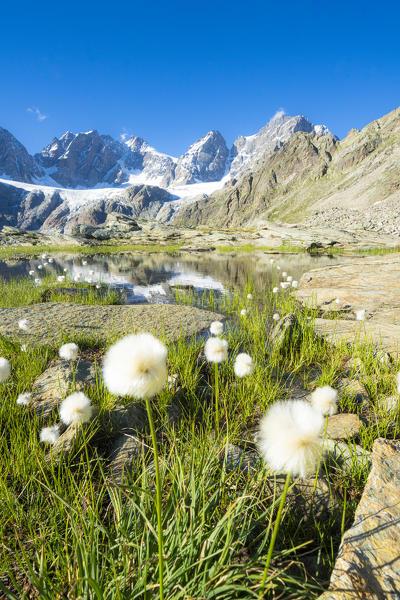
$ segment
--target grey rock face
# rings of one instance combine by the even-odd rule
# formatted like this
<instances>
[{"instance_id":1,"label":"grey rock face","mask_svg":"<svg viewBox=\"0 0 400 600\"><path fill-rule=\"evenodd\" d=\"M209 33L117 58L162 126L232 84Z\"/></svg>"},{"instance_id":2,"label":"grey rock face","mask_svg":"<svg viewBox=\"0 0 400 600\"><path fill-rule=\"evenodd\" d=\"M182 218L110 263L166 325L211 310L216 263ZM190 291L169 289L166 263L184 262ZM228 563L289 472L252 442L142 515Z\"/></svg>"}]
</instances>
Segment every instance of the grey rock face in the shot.
<instances>
[{"instance_id":1,"label":"grey rock face","mask_svg":"<svg viewBox=\"0 0 400 600\"><path fill-rule=\"evenodd\" d=\"M320 600L356 600L361 597L369 600L380 599L398 599L400 587L400 559L399 550L400 528L400 505L399 501L400 487L400 443L396 441L379 439L374 442L372 457L372 467L361 499L356 511L353 525L344 535L332 575L329 590L320 596Z\"/></svg>"},{"instance_id":2,"label":"grey rock face","mask_svg":"<svg viewBox=\"0 0 400 600\"><path fill-rule=\"evenodd\" d=\"M34 158L30 155L24 146L8 131L0 127L0 177L3 177L18 181L32 182L35 177L39 177L43 174L41 170L35 162Z\"/></svg>"},{"instance_id":3,"label":"grey rock face","mask_svg":"<svg viewBox=\"0 0 400 600\"><path fill-rule=\"evenodd\" d=\"M300 341L300 326L297 317L292 313L289 314L280 319L272 331L270 338L271 343L277 350L283 351L291 345Z\"/></svg>"},{"instance_id":4,"label":"grey rock face","mask_svg":"<svg viewBox=\"0 0 400 600\"><path fill-rule=\"evenodd\" d=\"M51 176L55 181L65 187L93 187L101 182L120 183L125 180L118 162L126 152L124 145L114 140L109 136L101 135L96 131L90 131L86 133L73 134L69 131L59 139L55 138L51 144L34 157L44 167L53 169Z\"/></svg>"},{"instance_id":5,"label":"grey rock face","mask_svg":"<svg viewBox=\"0 0 400 600\"><path fill-rule=\"evenodd\" d=\"M248 168L254 168L255 164L263 158L277 150L297 132L299 131L321 135L325 135L331 132L324 126L315 126L305 117L300 115L292 117L287 115L279 114L272 119L254 135L245 137L240 135L235 141L231 149L230 156L230 176L236 177Z\"/></svg>"},{"instance_id":6,"label":"grey rock face","mask_svg":"<svg viewBox=\"0 0 400 600\"><path fill-rule=\"evenodd\" d=\"M82 224L77 224L73 226L71 231L72 235L76 235L88 239L96 239L105 240L117 237L123 236L128 233L136 231L140 231L141 228L137 225L136 221L131 218L119 213L111 212L113 213L108 214L105 223L99 226Z\"/></svg>"},{"instance_id":7,"label":"grey rock face","mask_svg":"<svg viewBox=\"0 0 400 600\"><path fill-rule=\"evenodd\" d=\"M221 179L225 173L228 155L228 151L225 140L218 131L211 131L190 146L187 152L179 158L175 173L175 182L183 184L210 181L215 181Z\"/></svg>"}]
</instances>

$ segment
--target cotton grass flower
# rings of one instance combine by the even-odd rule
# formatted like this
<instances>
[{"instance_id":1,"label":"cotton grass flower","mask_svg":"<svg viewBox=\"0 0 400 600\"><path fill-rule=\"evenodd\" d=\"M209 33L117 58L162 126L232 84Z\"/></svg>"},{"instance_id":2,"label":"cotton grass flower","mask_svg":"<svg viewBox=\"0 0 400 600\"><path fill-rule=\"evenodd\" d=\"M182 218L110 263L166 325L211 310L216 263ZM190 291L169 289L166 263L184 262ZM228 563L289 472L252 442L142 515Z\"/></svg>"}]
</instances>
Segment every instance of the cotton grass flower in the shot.
<instances>
[{"instance_id":1,"label":"cotton grass flower","mask_svg":"<svg viewBox=\"0 0 400 600\"><path fill-rule=\"evenodd\" d=\"M272 291L274 294L278 292L279 290L279 288L277 287L273 287Z\"/></svg>"},{"instance_id":2,"label":"cotton grass flower","mask_svg":"<svg viewBox=\"0 0 400 600\"><path fill-rule=\"evenodd\" d=\"M322 414L305 401L290 401L288 402L278 402L273 405L261 421L258 442L259 449L266 463L276 472L283 472L287 474L269 546L260 588L259 598L263 598L265 584L282 514L292 475L303 477L315 473L319 465L322 454L323 446L322 436L324 421Z\"/></svg>"},{"instance_id":3,"label":"cotton grass flower","mask_svg":"<svg viewBox=\"0 0 400 600\"><path fill-rule=\"evenodd\" d=\"M100 289L101 287L101 285L100 284L96 284L96 289Z\"/></svg>"},{"instance_id":4,"label":"cotton grass flower","mask_svg":"<svg viewBox=\"0 0 400 600\"><path fill-rule=\"evenodd\" d=\"M35 281L34 279L35 284L40 285L41 283L41 279L39 278L35 278Z\"/></svg>"},{"instance_id":5,"label":"cotton grass flower","mask_svg":"<svg viewBox=\"0 0 400 600\"><path fill-rule=\"evenodd\" d=\"M247 299L250 300L252 300L253 299L253 295L250 293L247 294Z\"/></svg>"},{"instance_id":6,"label":"cotton grass flower","mask_svg":"<svg viewBox=\"0 0 400 600\"><path fill-rule=\"evenodd\" d=\"M60 418L65 425L76 424L81 424L89 421L92 415L93 409L89 398L82 392L75 392L63 400L60 406L59 413L60 411Z\"/></svg>"},{"instance_id":7,"label":"cotton grass flower","mask_svg":"<svg viewBox=\"0 0 400 600\"><path fill-rule=\"evenodd\" d=\"M270 259L270 264L273 264L274 263L274 259Z\"/></svg>"},{"instance_id":8,"label":"cotton grass flower","mask_svg":"<svg viewBox=\"0 0 400 600\"><path fill-rule=\"evenodd\" d=\"M245 316L247 315L247 310L245 309L243 309L240 311L240 315L244 317Z\"/></svg>"},{"instance_id":9,"label":"cotton grass flower","mask_svg":"<svg viewBox=\"0 0 400 600\"><path fill-rule=\"evenodd\" d=\"M41 269L42 271L43 267L42 265L38 265L37 267L40 271Z\"/></svg>"},{"instance_id":10,"label":"cotton grass flower","mask_svg":"<svg viewBox=\"0 0 400 600\"><path fill-rule=\"evenodd\" d=\"M59 426L57 425L52 425L54 426L50 426L42 428L40 432L40 441L44 443L48 443L52 445L56 443L56 442L59 438Z\"/></svg>"},{"instance_id":11,"label":"cotton grass flower","mask_svg":"<svg viewBox=\"0 0 400 600\"><path fill-rule=\"evenodd\" d=\"M87 261L85 260L83 260L82 263L83 266L86 266L87 265Z\"/></svg>"},{"instance_id":12,"label":"cotton grass flower","mask_svg":"<svg viewBox=\"0 0 400 600\"><path fill-rule=\"evenodd\" d=\"M29 321L26 319L20 319L18 322L18 326L21 330L25 331L25 332L29 330Z\"/></svg>"},{"instance_id":13,"label":"cotton grass flower","mask_svg":"<svg viewBox=\"0 0 400 600\"><path fill-rule=\"evenodd\" d=\"M34 270L30 270L29 273L30 276L33 276L35 272Z\"/></svg>"},{"instance_id":14,"label":"cotton grass flower","mask_svg":"<svg viewBox=\"0 0 400 600\"><path fill-rule=\"evenodd\" d=\"M53 258L49 258L48 261L50 264L54 262L54 259Z\"/></svg>"},{"instance_id":15,"label":"cotton grass flower","mask_svg":"<svg viewBox=\"0 0 400 600\"><path fill-rule=\"evenodd\" d=\"M157 443L150 399L161 391L166 384L168 375L167 366L167 348L163 343L150 334L145 333L124 337L111 347L105 355L103 366L103 376L106 387L113 394L134 396L145 401L152 439L155 467L156 489L156 505L158 532L159 578L160 590L160 598L163 599L163 532L162 521L161 488Z\"/></svg>"},{"instance_id":16,"label":"cotton grass flower","mask_svg":"<svg viewBox=\"0 0 400 600\"><path fill-rule=\"evenodd\" d=\"M286 277L286 279L288 282L292 282L293 281L293 277L289 275L289 276Z\"/></svg>"},{"instance_id":17,"label":"cotton grass flower","mask_svg":"<svg viewBox=\"0 0 400 600\"><path fill-rule=\"evenodd\" d=\"M11 369L9 361L5 358L4 357L0 357L0 383L2 383L7 380L10 374Z\"/></svg>"},{"instance_id":18,"label":"cotton grass flower","mask_svg":"<svg viewBox=\"0 0 400 600\"><path fill-rule=\"evenodd\" d=\"M283 278L287 277L287 272L285 271L282 272L282 277L285 277Z\"/></svg>"},{"instance_id":19,"label":"cotton grass flower","mask_svg":"<svg viewBox=\"0 0 400 600\"><path fill-rule=\"evenodd\" d=\"M234 365L234 372L237 377L242 378L249 375L253 372L254 368L254 364L253 360L251 356L245 353L240 353L236 358Z\"/></svg>"},{"instance_id":20,"label":"cotton grass flower","mask_svg":"<svg viewBox=\"0 0 400 600\"><path fill-rule=\"evenodd\" d=\"M292 286L293 288L297 288L298 286L298 282L297 280L293 280L292 282Z\"/></svg>"},{"instance_id":21,"label":"cotton grass flower","mask_svg":"<svg viewBox=\"0 0 400 600\"><path fill-rule=\"evenodd\" d=\"M67 267L66 269L65 267L63 270L64 273L67 273L68 271Z\"/></svg>"},{"instance_id":22,"label":"cotton grass flower","mask_svg":"<svg viewBox=\"0 0 400 600\"><path fill-rule=\"evenodd\" d=\"M224 329L223 323L219 321L213 321L210 326L210 330L211 334L217 336L222 334Z\"/></svg>"},{"instance_id":23,"label":"cotton grass flower","mask_svg":"<svg viewBox=\"0 0 400 600\"><path fill-rule=\"evenodd\" d=\"M360 321L364 321L365 320L365 316L366 310L364 309L360 309L362 310L355 310L356 320Z\"/></svg>"},{"instance_id":24,"label":"cotton grass flower","mask_svg":"<svg viewBox=\"0 0 400 600\"><path fill-rule=\"evenodd\" d=\"M290 283L288 282L281 282L280 285L282 289L285 289L289 287L290 285Z\"/></svg>"},{"instance_id":25,"label":"cotton grass flower","mask_svg":"<svg viewBox=\"0 0 400 600\"><path fill-rule=\"evenodd\" d=\"M325 416L327 415L331 416L337 413L337 399L338 395L337 391L330 386L327 385L322 387L317 388L311 395L311 404Z\"/></svg>"},{"instance_id":26,"label":"cotton grass flower","mask_svg":"<svg viewBox=\"0 0 400 600\"><path fill-rule=\"evenodd\" d=\"M47 254L45 253L44 252L41 256L42 260L45 260L47 258Z\"/></svg>"},{"instance_id":27,"label":"cotton grass flower","mask_svg":"<svg viewBox=\"0 0 400 600\"><path fill-rule=\"evenodd\" d=\"M280 318L280 317L279 313L274 313L272 318L273 318L274 321L278 321Z\"/></svg>"},{"instance_id":28,"label":"cotton grass flower","mask_svg":"<svg viewBox=\"0 0 400 600\"><path fill-rule=\"evenodd\" d=\"M23 393L19 395L16 401L17 405L23 406L27 406L31 403L32 399L32 397L31 393Z\"/></svg>"},{"instance_id":29,"label":"cotton grass flower","mask_svg":"<svg viewBox=\"0 0 400 600\"><path fill-rule=\"evenodd\" d=\"M69 343L62 345L59 349L59 355L61 359L68 360L74 360L78 357L79 347L74 343Z\"/></svg>"},{"instance_id":30,"label":"cotton grass flower","mask_svg":"<svg viewBox=\"0 0 400 600\"><path fill-rule=\"evenodd\" d=\"M275 268L277 268L277 270L281 270L281 267L279 265Z\"/></svg>"},{"instance_id":31,"label":"cotton grass flower","mask_svg":"<svg viewBox=\"0 0 400 600\"><path fill-rule=\"evenodd\" d=\"M298 400L296 401L278 402L274 403L260 423L260 429L258 443L260 451L264 459L273 471L286 473L303 478L316 472L320 460L322 448L322 436L324 425L324 420L322 414L307 402Z\"/></svg>"},{"instance_id":32,"label":"cotton grass flower","mask_svg":"<svg viewBox=\"0 0 400 600\"><path fill-rule=\"evenodd\" d=\"M167 356L167 348L163 343L150 334L144 333L136 335L129 335L121 339L109 349L105 356L103 366L103 374L105 385L111 393L124 396L133 396L140 399L151 398L160 392L166 384L168 375L166 362Z\"/></svg>"},{"instance_id":33,"label":"cotton grass flower","mask_svg":"<svg viewBox=\"0 0 400 600\"><path fill-rule=\"evenodd\" d=\"M207 361L218 364L227 360L228 356L228 344L226 340L221 339L217 337L212 337L207 340L204 350Z\"/></svg>"},{"instance_id":34,"label":"cotton grass flower","mask_svg":"<svg viewBox=\"0 0 400 600\"><path fill-rule=\"evenodd\" d=\"M57 276L57 281L60 282L64 282L65 280L65 276L61 275L59 276Z\"/></svg>"},{"instance_id":35,"label":"cotton grass flower","mask_svg":"<svg viewBox=\"0 0 400 600\"><path fill-rule=\"evenodd\" d=\"M340 298L336 298L335 301L336 304L340 304L341 301Z\"/></svg>"}]
</instances>

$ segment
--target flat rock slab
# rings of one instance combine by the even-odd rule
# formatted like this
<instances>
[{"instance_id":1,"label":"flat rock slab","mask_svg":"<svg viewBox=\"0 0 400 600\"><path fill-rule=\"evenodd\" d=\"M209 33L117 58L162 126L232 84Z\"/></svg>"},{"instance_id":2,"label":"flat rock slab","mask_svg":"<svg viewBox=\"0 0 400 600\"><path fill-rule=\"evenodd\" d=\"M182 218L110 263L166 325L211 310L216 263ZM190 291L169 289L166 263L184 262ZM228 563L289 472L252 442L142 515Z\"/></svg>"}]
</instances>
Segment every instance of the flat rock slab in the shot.
<instances>
[{"instance_id":1,"label":"flat rock slab","mask_svg":"<svg viewBox=\"0 0 400 600\"><path fill-rule=\"evenodd\" d=\"M187 337L200 332L209 327L212 321L224 319L222 315L188 306L168 305L159 304L153 305L131 305L95 306L70 303L42 303L37 305L13 308L0 308L0 334L19 338L23 343L59 343L62 336L71 336L75 335L95 336L105 340L117 336L140 332L149 332L159 337L165 335L168 342L176 340L181 336ZM29 332L25 333L18 329L18 323L19 319L28 319L30 326Z\"/></svg>"},{"instance_id":2,"label":"flat rock slab","mask_svg":"<svg viewBox=\"0 0 400 600\"><path fill-rule=\"evenodd\" d=\"M361 422L358 415L349 413L341 413L329 417L327 424L327 437L334 440L346 439L353 437L359 433L361 426Z\"/></svg>"},{"instance_id":3,"label":"flat rock slab","mask_svg":"<svg viewBox=\"0 0 400 600\"><path fill-rule=\"evenodd\" d=\"M373 344L391 355L399 354L400 348L400 325L395 325L387 323L382 323L374 321L362 321L321 319L317 318L314 323L316 333L321 336L329 343L335 345L339 345L345 342L350 344L361 343L368 343Z\"/></svg>"},{"instance_id":4,"label":"flat rock slab","mask_svg":"<svg viewBox=\"0 0 400 600\"><path fill-rule=\"evenodd\" d=\"M338 265L325 267L307 272L301 278L296 295L297 299L305 305L315 306L323 310L341 310L349 307L352 311L364 309L376 319L380 320L380 314L389 311L392 324L400 324L400 253L372 258L361 258ZM387 322L388 314L381 321ZM337 298L340 302L336 303Z\"/></svg>"},{"instance_id":5,"label":"flat rock slab","mask_svg":"<svg viewBox=\"0 0 400 600\"><path fill-rule=\"evenodd\" d=\"M353 525L344 535L332 575L329 590L320 596L320 600L358 600L362 598L366 600L398 600L400 596L400 441L377 439L374 444L372 454L372 467L361 499L356 511Z\"/></svg>"},{"instance_id":6,"label":"flat rock slab","mask_svg":"<svg viewBox=\"0 0 400 600\"><path fill-rule=\"evenodd\" d=\"M83 391L86 386L92 385L96 385L96 379L99 375L95 364L88 361L79 360L71 361L57 360L50 364L47 368L35 381L32 387L32 407L34 411L39 417L46 418L50 417L52 413L58 409L58 405L67 395L73 391Z\"/></svg>"}]
</instances>

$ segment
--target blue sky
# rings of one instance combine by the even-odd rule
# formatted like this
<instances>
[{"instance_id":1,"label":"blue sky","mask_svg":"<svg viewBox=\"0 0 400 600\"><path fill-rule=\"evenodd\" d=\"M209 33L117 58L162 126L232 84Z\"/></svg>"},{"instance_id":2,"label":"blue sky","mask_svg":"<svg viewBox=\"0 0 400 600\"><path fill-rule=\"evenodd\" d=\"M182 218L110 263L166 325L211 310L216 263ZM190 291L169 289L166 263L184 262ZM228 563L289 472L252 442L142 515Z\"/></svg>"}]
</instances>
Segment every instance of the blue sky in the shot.
<instances>
[{"instance_id":1,"label":"blue sky","mask_svg":"<svg viewBox=\"0 0 400 600\"><path fill-rule=\"evenodd\" d=\"M350 128L363 126L400 105L400 48L398 31L400 12L397 2L292 2L242 1L182 2L108 1L22 2L3 3L1 11L0 62L0 125L8 129L32 152L38 151L53 138L68 129L75 132L96 129L119 139L121 134L140 135L159 150L179 156L195 140L211 129L219 129L230 145L236 136L253 134L280 108L291 114L304 114L315 123L324 123L340 137L344 137Z\"/></svg>"}]
</instances>

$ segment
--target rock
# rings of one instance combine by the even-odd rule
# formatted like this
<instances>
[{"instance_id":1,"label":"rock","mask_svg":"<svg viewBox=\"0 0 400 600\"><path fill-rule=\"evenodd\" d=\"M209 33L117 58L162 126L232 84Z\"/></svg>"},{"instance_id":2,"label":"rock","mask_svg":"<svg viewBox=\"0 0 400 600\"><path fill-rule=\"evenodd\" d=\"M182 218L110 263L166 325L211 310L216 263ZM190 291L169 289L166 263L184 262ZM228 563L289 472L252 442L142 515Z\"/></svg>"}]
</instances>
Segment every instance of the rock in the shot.
<instances>
[{"instance_id":1,"label":"rock","mask_svg":"<svg viewBox=\"0 0 400 600\"><path fill-rule=\"evenodd\" d=\"M338 505L337 501L325 477L320 473L317 482L315 477L301 479L297 479L288 494L287 501L300 517L307 519L308 515L320 518L327 514L331 515L337 511ZM283 492L286 476L282 475L271 475L267 477L267 482L271 495L275 493L277 497Z\"/></svg>"},{"instance_id":2,"label":"rock","mask_svg":"<svg viewBox=\"0 0 400 600\"><path fill-rule=\"evenodd\" d=\"M363 361L358 357L352 357L346 362L345 366L349 373L349 375L354 372L357 375L365 370L365 367Z\"/></svg>"},{"instance_id":3,"label":"rock","mask_svg":"<svg viewBox=\"0 0 400 600\"><path fill-rule=\"evenodd\" d=\"M96 385L96 364L80 359L71 363L70 361L57 360L49 365L47 369L36 379L32 387L32 407L35 414L44 419L49 419L53 412L58 410L58 406L66 396L74 391L83 391L86 386L92 385Z\"/></svg>"},{"instance_id":4,"label":"rock","mask_svg":"<svg viewBox=\"0 0 400 600\"><path fill-rule=\"evenodd\" d=\"M0 334L13 337L18 337L22 343L38 342L43 343L60 343L60 336L95 335L104 340L132 333L149 332L158 337L165 335L166 341L173 341L183 337L188 337L207 329L212 321L224 319L223 315L189 306L161 304L122 305L85 305L73 303L49 302L22 307L12 308L0 308ZM19 319L27 319L30 323L30 329L28 333L22 332L18 327Z\"/></svg>"},{"instance_id":5,"label":"rock","mask_svg":"<svg viewBox=\"0 0 400 600\"><path fill-rule=\"evenodd\" d=\"M50 461L54 458L62 454L69 454L78 448L79 444L84 441L85 443L89 442L95 431L92 425L94 417L95 417L98 411L97 407L94 407L93 414L91 421L81 424L72 424L63 432L55 443L51 446L50 450L46 456L46 461Z\"/></svg>"},{"instance_id":6,"label":"rock","mask_svg":"<svg viewBox=\"0 0 400 600\"><path fill-rule=\"evenodd\" d=\"M395 413L399 410L400 406L400 395L393 395L391 396L382 396L377 399L376 405L378 410L388 413Z\"/></svg>"},{"instance_id":7,"label":"rock","mask_svg":"<svg viewBox=\"0 0 400 600\"><path fill-rule=\"evenodd\" d=\"M361 446L354 443L347 444L346 442L335 441L331 439L325 439L324 443L324 447L328 453L329 457L333 459L338 466L343 470L351 471L355 464L359 466L370 462L370 452Z\"/></svg>"},{"instance_id":8,"label":"rock","mask_svg":"<svg viewBox=\"0 0 400 600\"><path fill-rule=\"evenodd\" d=\"M271 345L278 350L284 350L293 345L294 344L299 344L301 339L300 337L301 329L297 318L293 313L289 313L278 321L271 333L270 337Z\"/></svg>"},{"instance_id":9,"label":"rock","mask_svg":"<svg viewBox=\"0 0 400 600\"><path fill-rule=\"evenodd\" d=\"M226 448L221 451L219 457L221 462L224 462L226 457L225 467L227 471L239 470L246 474L256 471L256 464L260 461L260 457L256 451L246 451L234 444L228 443Z\"/></svg>"},{"instance_id":10,"label":"rock","mask_svg":"<svg viewBox=\"0 0 400 600\"><path fill-rule=\"evenodd\" d=\"M341 413L328 417L327 428L326 434L328 438L335 440L346 439L358 435L361 427L361 422L358 415L349 413Z\"/></svg>"},{"instance_id":11,"label":"rock","mask_svg":"<svg viewBox=\"0 0 400 600\"><path fill-rule=\"evenodd\" d=\"M400 531L400 441L379 439L374 442L372 453L372 467L359 504L356 510L353 526L344 534L331 578L329 590L320 596L320 600L357 600L361 598L368 600L398 599L400 587L400 553L399 549Z\"/></svg>"},{"instance_id":12,"label":"rock","mask_svg":"<svg viewBox=\"0 0 400 600\"><path fill-rule=\"evenodd\" d=\"M125 405L117 405L109 412L109 417L112 428L118 431L118 432L131 435L138 431L142 431L147 427L148 421L147 413L143 406L136 402L132 402L131 404Z\"/></svg>"},{"instance_id":13,"label":"rock","mask_svg":"<svg viewBox=\"0 0 400 600\"><path fill-rule=\"evenodd\" d=\"M348 378L344 378L339 381L336 387L340 395L344 395L348 397L361 404L369 404L369 395L364 385L360 381Z\"/></svg>"},{"instance_id":14,"label":"rock","mask_svg":"<svg viewBox=\"0 0 400 600\"><path fill-rule=\"evenodd\" d=\"M138 438L130 434L125 433L119 437L114 444L110 454L110 463L109 467L111 476L115 484L121 484L126 476L127 477L138 464L141 457L144 451L144 445Z\"/></svg>"},{"instance_id":15,"label":"rock","mask_svg":"<svg viewBox=\"0 0 400 600\"><path fill-rule=\"evenodd\" d=\"M179 422L184 414L186 406L185 397L185 390L180 386L175 389L174 395L168 407L167 412L167 417L170 425L172 426Z\"/></svg>"}]
</instances>

